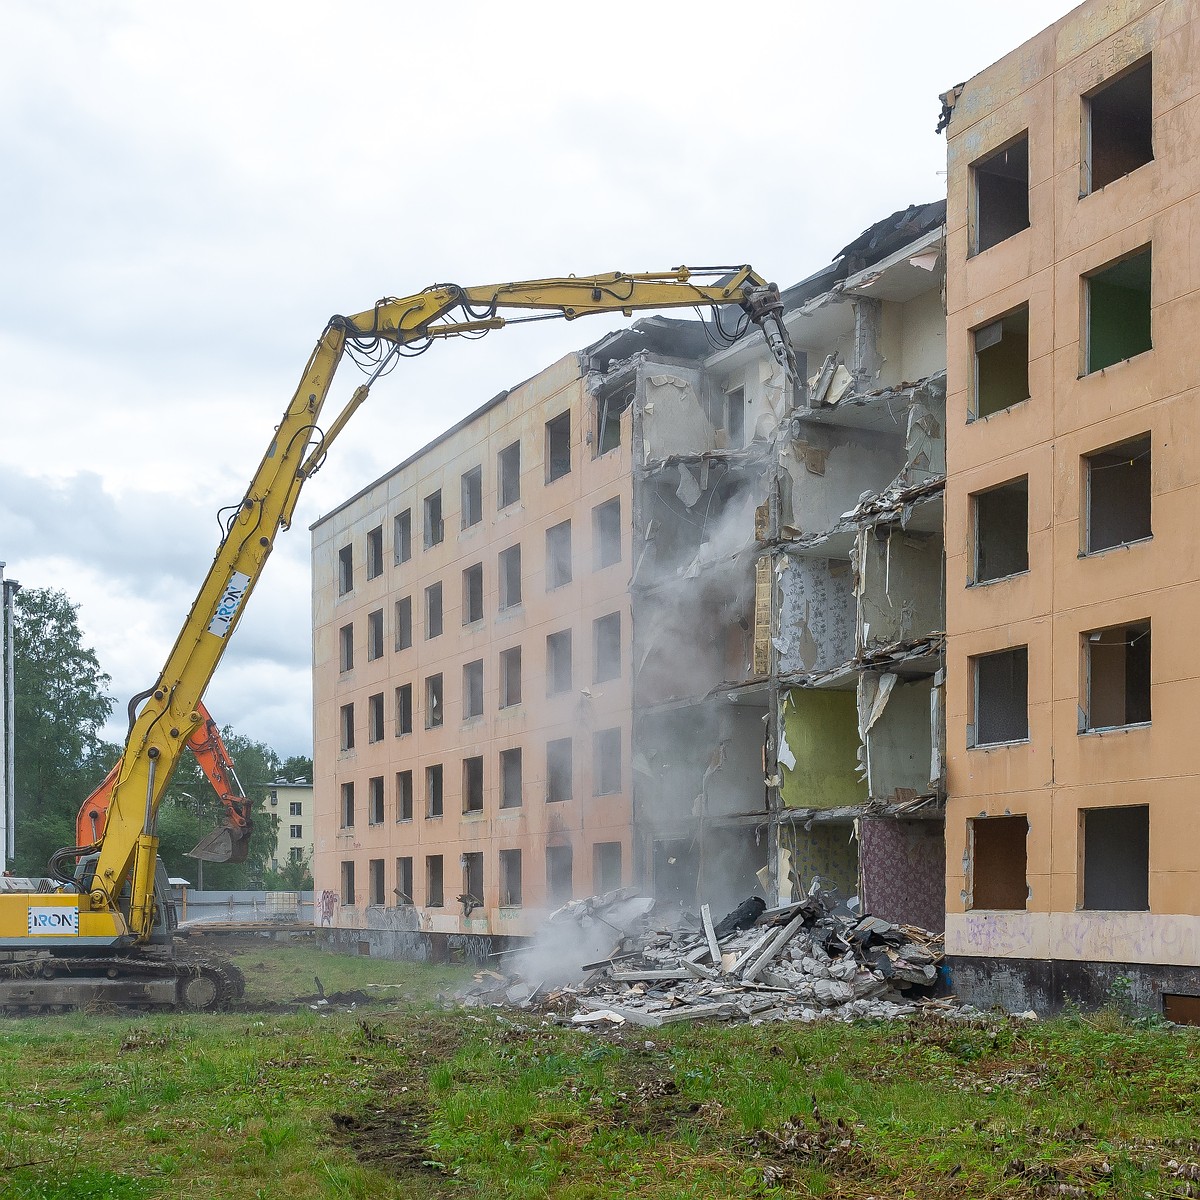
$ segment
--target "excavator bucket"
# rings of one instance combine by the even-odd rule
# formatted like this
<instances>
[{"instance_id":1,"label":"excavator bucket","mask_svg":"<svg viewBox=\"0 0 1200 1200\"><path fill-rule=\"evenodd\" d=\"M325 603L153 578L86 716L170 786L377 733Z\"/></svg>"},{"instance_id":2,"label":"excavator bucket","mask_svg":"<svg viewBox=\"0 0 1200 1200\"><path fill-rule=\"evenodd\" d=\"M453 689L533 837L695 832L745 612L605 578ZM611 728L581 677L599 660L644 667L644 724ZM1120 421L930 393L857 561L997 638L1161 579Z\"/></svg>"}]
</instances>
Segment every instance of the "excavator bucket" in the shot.
<instances>
[{"instance_id":1,"label":"excavator bucket","mask_svg":"<svg viewBox=\"0 0 1200 1200\"><path fill-rule=\"evenodd\" d=\"M245 861L248 853L251 830L249 824L240 827L230 823L226 823L203 839L189 852L188 856L205 861L224 863L240 863Z\"/></svg>"}]
</instances>

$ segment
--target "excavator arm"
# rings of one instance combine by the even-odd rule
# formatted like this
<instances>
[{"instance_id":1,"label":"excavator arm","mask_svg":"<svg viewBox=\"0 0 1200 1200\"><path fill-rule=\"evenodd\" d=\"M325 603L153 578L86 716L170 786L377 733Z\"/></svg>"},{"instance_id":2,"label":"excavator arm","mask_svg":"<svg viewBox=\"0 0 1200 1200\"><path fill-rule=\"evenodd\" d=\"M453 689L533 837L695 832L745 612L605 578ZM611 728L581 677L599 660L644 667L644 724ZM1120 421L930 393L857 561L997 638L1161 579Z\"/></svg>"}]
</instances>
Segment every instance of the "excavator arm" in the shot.
<instances>
[{"instance_id":1,"label":"excavator arm","mask_svg":"<svg viewBox=\"0 0 1200 1200\"><path fill-rule=\"evenodd\" d=\"M224 822L218 830L207 836L190 852L190 856L216 862L243 862L247 856L252 827L251 802L247 800L218 727L201 702L197 707L203 721L187 740L187 744L226 811ZM76 843L79 848L94 846L102 839L114 785L124 759L119 759L102 782L86 799L77 814Z\"/></svg>"},{"instance_id":2,"label":"excavator arm","mask_svg":"<svg viewBox=\"0 0 1200 1200\"><path fill-rule=\"evenodd\" d=\"M784 327L779 290L745 266L636 275L618 273L586 277L564 277L478 287L438 285L406 298L386 298L364 313L330 319L242 500L224 513L222 541L155 686L130 701L131 722L122 759L113 774L106 819L88 894L79 898L81 911L117 913L122 887L131 885L127 927L137 941L145 941L153 926L157 812L183 748L205 724L201 699L264 567L279 532L289 527L303 484L319 469L334 439L367 396L371 385L400 355L424 352L439 337L477 336L511 322L680 307L740 306L747 320L760 326L772 351L789 377L798 383L795 362ZM319 423L333 377L345 353L367 369L368 377L324 432ZM509 310L539 314L531 317L505 317Z\"/></svg>"}]
</instances>

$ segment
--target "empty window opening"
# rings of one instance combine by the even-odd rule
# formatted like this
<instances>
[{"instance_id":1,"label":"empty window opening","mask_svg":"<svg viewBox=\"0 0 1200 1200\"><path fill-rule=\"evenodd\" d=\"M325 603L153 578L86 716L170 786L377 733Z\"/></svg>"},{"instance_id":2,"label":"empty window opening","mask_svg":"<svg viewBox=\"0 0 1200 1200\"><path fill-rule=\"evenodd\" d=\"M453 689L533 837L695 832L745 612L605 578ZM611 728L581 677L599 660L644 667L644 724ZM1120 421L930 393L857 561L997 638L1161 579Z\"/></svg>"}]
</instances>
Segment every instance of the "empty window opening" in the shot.
<instances>
[{"instance_id":1,"label":"empty window opening","mask_svg":"<svg viewBox=\"0 0 1200 1200\"><path fill-rule=\"evenodd\" d=\"M1028 688L1028 648L1024 646L977 657L972 660L974 679L975 725L973 738L969 738L969 745L980 746L1028 740L1027 692Z\"/></svg>"},{"instance_id":2,"label":"empty window opening","mask_svg":"<svg viewBox=\"0 0 1200 1200\"><path fill-rule=\"evenodd\" d=\"M572 632L568 629L548 635L546 640L547 656L547 695L551 696L569 692L572 688Z\"/></svg>"},{"instance_id":3,"label":"empty window opening","mask_svg":"<svg viewBox=\"0 0 1200 1200\"><path fill-rule=\"evenodd\" d=\"M1083 97L1085 134L1083 194L1096 191L1153 160L1152 131L1152 60L1148 57Z\"/></svg>"},{"instance_id":4,"label":"empty window opening","mask_svg":"<svg viewBox=\"0 0 1200 1200\"><path fill-rule=\"evenodd\" d=\"M411 510L407 509L395 516L394 521L394 558L397 565L402 564L410 560L412 556L412 529Z\"/></svg>"},{"instance_id":5,"label":"empty window opening","mask_svg":"<svg viewBox=\"0 0 1200 1200\"><path fill-rule=\"evenodd\" d=\"M1023 910L1027 907L1028 890L1027 871L1027 845L1028 820L1025 814L1014 816L969 819L971 855L971 906L976 909Z\"/></svg>"},{"instance_id":6,"label":"empty window opening","mask_svg":"<svg viewBox=\"0 0 1200 1200\"><path fill-rule=\"evenodd\" d=\"M1086 297L1086 373L1094 372L1135 356L1151 349L1151 248L1147 246L1085 277Z\"/></svg>"},{"instance_id":7,"label":"empty window opening","mask_svg":"<svg viewBox=\"0 0 1200 1200\"><path fill-rule=\"evenodd\" d=\"M1028 327L1028 307L1023 307L973 331L975 362L975 399L972 419L983 418L1004 410L1029 398L1028 366L1029 350Z\"/></svg>"},{"instance_id":8,"label":"empty window opening","mask_svg":"<svg viewBox=\"0 0 1200 1200\"><path fill-rule=\"evenodd\" d=\"M411 597L405 597L395 602L395 622L396 626L395 645L396 650L401 651L412 646L412 604Z\"/></svg>"},{"instance_id":9,"label":"empty window opening","mask_svg":"<svg viewBox=\"0 0 1200 1200\"><path fill-rule=\"evenodd\" d=\"M368 580L379 577L383 571L383 533L382 526L378 526L368 531L366 539L366 576Z\"/></svg>"},{"instance_id":10,"label":"empty window opening","mask_svg":"<svg viewBox=\"0 0 1200 1200\"><path fill-rule=\"evenodd\" d=\"M431 907L442 907L444 903L443 864L443 855L426 856L426 906Z\"/></svg>"},{"instance_id":11,"label":"empty window opening","mask_svg":"<svg viewBox=\"0 0 1200 1200\"><path fill-rule=\"evenodd\" d=\"M520 443L516 442L502 449L498 455L498 508L505 508L519 501L520 497L520 474L521 466Z\"/></svg>"},{"instance_id":12,"label":"empty window opening","mask_svg":"<svg viewBox=\"0 0 1200 1200\"><path fill-rule=\"evenodd\" d=\"M367 661L372 661L382 657L384 652L384 629L383 610L379 609L368 614L367 623Z\"/></svg>"},{"instance_id":13,"label":"empty window opening","mask_svg":"<svg viewBox=\"0 0 1200 1200\"><path fill-rule=\"evenodd\" d=\"M728 449L736 449L745 447L745 417L746 409L745 388L739 387L733 389L725 395L725 411L724 415Z\"/></svg>"},{"instance_id":14,"label":"empty window opening","mask_svg":"<svg viewBox=\"0 0 1200 1200\"><path fill-rule=\"evenodd\" d=\"M571 522L567 520L547 529L545 539L545 585L547 591L569 584L572 579L572 539Z\"/></svg>"},{"instance_id":15,"label":"empty window opening","mask_svg":"<svg viewBox=\"0 0 1200 1200\"><path fill-rule=\"evenodd\" d=\"M339 633L339 659L340 669L343 673L354 668L353 625L347 625L340 628Z\"/></svg>"},{"instance_id":16,"label":"empty window opening","mask_svg":"<svg viewBox=\"0 0 1200 1200\"><path fill-rule=\"evenodd\" d=\"M593 736L593 790L595 795L616 794L621 791L622 771L621 729L608 729L595 732Z\"/></svg>"},{"instance_id":17,"label":"empty window opening","mask_svg":"<svg viewBox=\"0 0 1200 1200\"><path fill-rule=\"evenodd\" d=\"M1151 436L1147 434L1086 456L1086 508L1087 514L1086 547L1089 554L1151 537Z\"/></svg>"},{"instance_id":18,"label":"empty window opening","mask_svg":"<svg viewBox=\"0 0 1200 1200\"><path fill-rule=\"evenodd\" d=\"M593 850L593 892L598 895L618 889L622 886L622 847L620 842L594 843Z\"/></svg>"},{"instance_id":19,"label":"empty window opening","mask_svg":"<svg viewBox=\"0 0 1200 1200\"><path fill-rule=\"evenodd\" d=\"M483 855L481 851L462 854L463 892L459 898L464 907L464 915L469 916L472 910L483 906L484 883L483 870Z\"/></svg>"},{"instance_id":20,"label":"empty window opening","mask_svg":"<svg viewBox=\"0 0 1200 1200\"><path fill-rule=\"evenodd\" d=\"M382 692L368 697L368 742L375 743L382 741L384 737L384 697Z\"/></svg>"},{"instance_id":21,"label":"empty window opening","mask_svg":"<svg viewBox=\"0 0 1200 1200\"><path fill-rule=\"evenodd\" d=\"M350 703L340 707L340 750L347 751L353 749L355 744L354 704Z\"/></svg>"},{"instance_id":22,"label":"empty window opening","mask_svg":"<svg viewBox=\"0 0 1200 1200\"><path fill-rule=\"evenodd\" d=\"M368 782L368 824L373 825L383 824L385 811L384 778L380 777L371 777Z\"/></svg>"},{"instance_id":23,"label":"empty window opening","mask_svg":"<svg viewBox=\"0 0 1200 1200\"><path fill-rule=\"evenodd\" d=\"M573 794L573 760L572 739L568 737L549 741L546 748L547 758L547 802L558 802L570 800Z\"/></svg>"},{"instance_id":24,"label":"empty window opening","mask_svg":"<svg viewBox=\"0 0 1200 1200\"><path fill-rule=\"evenodd\" d=\"M974 583L985 583L1028 571L1028 476L973 495L975 546Z\"/></svg>"},{"instance_id":25,"label":"empty window opening","mask_svg":"<svg viewBox=\"0 0 1200 1200\"><path fill-rule=\"evenodd\" d=\"M442 586L439 582L428 586L425 590L425 634L427 640L441 636L443 629L443 605Z\"/></svg>"},{"instance_id":26,"label":"empty window opening","mask_svg":"<svg viewBox=\"0 0 1200 1200\"><path fill-rule=\"evenodd\" d=\"M1081 728L1087 731L1112 728L1150 722L1151 632L1148 620L1090 632L1084 635L1086 691L1086 712L1082 714Z\"/></svg>"},{"instance_id":27,"label":"empty window opening","mask_svg":"<svg viewBox=\"0 0 1200 1200\"><path fill-rule=\"evenodd\" d=\"M396 858L396 885L394 893L397 905L413 905L415 902L413 898L413 859L409 856Z\"/></svg>"},{"instance_id":28,"label":"empty window opening","mask_svg":"<svg viewBox=\"0 0 1200 1200\"><path fill-rule=\"evenodd\" d=\"M414 791L412 770L396 772L396 803L397 821L413 821L413 803Z\"/></svg>"},{"instance_id":29,"label":"empty window opening","mask_svg":"<svg viewBox=\"0 0 1200 1200\"><path fill-rule=\"evenodd\" d=\"M444 810L444 773L442 764L433 764L426 767L425 772L425 784L426 818L439 818L443 816Z\"/></svg>"},{"instance_id":30,"label":"empty window opening","mask_svg":"<svg viewBox=\"0 0 1200 1200\"><path fill-rule=\"evenodd\" d=\"M463 813L482 812L484 807L484 782L483 757L475 756L463 760L463 775L462 779L463 797Z\"/></svg>"},{"instance_id":31,"label":"empty window opening","mask_svg":"<svg viewBox=\"0 0 1200 1200\"><path fill-rule=\"evenodd\" d=\"M502 610L519 605L522 599L521 582L521 547L517 545L504 550L498 557L499 573L499 582L498 607Z\"/></svg>"},{"instance_id":32,"label":"empty window opening","mask_svg":"<svg viewBox=\"0 0 1200 1200\"><path fill-rule=\"evenodd\" d=\"M442 726L444 717L443 708L443 675L439 673L426 678L425 685L425 729L432 729Z\"/></svg>"},{"instance_id":33,"label":"empty window opening","mask_svg":"<svg viewBox=\"0 0 1200 1200\"><path fill-rule=\"evenodd\" d=\"M355 823L355 805L354 786L353 781L341 784L340 824L342 828L353 828Z\"/></svg>"},{"instance_id":34,"label":"empty window opening","mask_svg":"<svg viewBox=\"0 0 1200 1200\"><path fill-rule=\"evenodd\" d=\"M412 683L398 686L395 690L396 726L396 736L403 736L413 733L413 692Z\"/></svg>"},{"instance_id":35,"label":"empty window opening","mask_svg":"<svg viewBox=\"0 0 1200 1200\"><path fill-rule=\"evenodd\" d=\"M522 697L521 662L521 647L515 647L500 653L500 695L499 706L503 708L520 704Z\"/></svg>"},{"instance_id":36,"label":"empty window opening","mask_svg":"<svg viewBox=\"0 0 1200 1200\"><path fill-rule=\"evenodd\" d=\"M369 904L374 907L386 904L384 865L384 859L370 859L369 864Z\"/></svg>"},{"instance_id":37,"label":"empty window opening","mask_svg":"<svg viewBox=\"0 0 1200 1200\"><path fill-rule=\"evenodd\" d=\"M596 397L596 408L597 424L596 435L597 455L602 455L621 446L621 417L632 402L634 394L634 382L631 380L617 389Z\"/></svg>"},{"instance_id":38,"label":"empty window opening","mask_svg":"<svg viewBox=\"0 0 1200 1200\"><path fill-rule=\"evenodd\" d=\"M463 688L464 720L482 716L484 709L484 677L482 660L476 660L464 665L463 672Z\"/></svg>"},{"instance_id":39,"label":"empty window opening","mask_svg":"<svg viewBox=\"0 0 1200 1200\"><path fill-rule=\"evenodd\" d=\"M1029 194L1028 133L1025 132L1006 146L971 165L975 202L974 253L980 253L1014 235L1029 226Z\"/></svg>"},{"instance_id":40,"label":"empty window opening","mask_svg":"<svg viewBox=\"0 0 1200 1200\"><path fill-rule=\"evenodd\" d=\"M483 568L481 562L463 570L463 612L462 623L466 625L481 621L484 615L484 591Z\"/></svg>"},{"instance_id":41,"label":"empty window opening","mask_svg":"<svg viewBox=\"0 0 1200 1200\"><path fill-rule=\"evenodd\" d=\"M439 489L426 498L423 503L424 513L424 547L428 549L441 543L444 538L444 528L441 493Z\"/></svg>"},{"instance_id":42,"label":"empty window opening","mask_svg":"<svg viewBox=\"0 0 1200 1200\"><path fill-rule=\"evenodd\" d=\"M338 585L339 595L345 594L353 590L353 554L352 545L347 545L338 550Z\"/></svg>"},{"instance_id":43,"label":"empty window opening","mask_svg":"<svg viewBox=\"0 0 1200 1200\"><path fill-rule=\"evenodd\" d=\"M551 909L561 907L573 898L573 851L571 845L546 847L547 899Z\"/></svg>"},{"instance_id":44,"label":"empty window opening","mask_svg":"<svg viewBox=\"0 0 1200 1200\"><path fill-rule=\"evenodd\" d=\"M550 483L570 472L571 468L570 423L570 414L568 410L546 423L546 482Z\"/></svg>"},{"instance_id":45,"label":"empty window opening","mask_svg":"<svg viewBox=\"0 0 1200 1200\"><path fill-rule=\"evenodd\" d=\"M351 906L355 905L355 863L351 861L342 861L341 866L341 898L342 904Z\"/></svg>"},{"instance_id":46,"label":"empty window opening","mask_svg":"<svg viewBox=\"0 0 1200 1200\"><path fill-rule=\"evenodd\" d=\"M521 807L523 803L522 752L520 748L511 748L500 752L501 785L500 807L508 809Z\"/></svg>"},{"instance_id":47,"label":"empty window opening","mask_svg":"<svg viewBox=\"0 0 1200 1200\"><path fill-rule=\"evenodd\" d=\"M476 467L461 476L461 528L466 529L479 523L483 518L482 467Z\"/></svg>"},{"instance_id":48,"label":"empty window opening","mask_svg":"<svg viewBox=\"0 0 1200 1200\"><path fill-rule=\"evenodd\" d=\"M621 671L621 618L619 613L611 613L596 619L593 623L593 633L594 663L593 682L597 683L619 678Z\"/></svg>"},{"instance_id":49,"label":"empty window opening","mask_svg":"<svg viewBox=\"0 0 1200 1200\"><path fill-rule=\"evenodd\" d=\"M522 885L522 852L518 849L499 850L500 906L519 907L523 904Z\"/></svg>"},{"instance_id":50,"label":"empty window opening","mask_svg":"<svg viewBox=\"0 0 1200 1200\"><path fill-rule=\"evenodd\" d=\"M1082 908L1086 910L1119 911L1149 911L1149 806L1142 806L1081 810L1080 814L1083 863Z\"/></svg>"},{"instance_id":51,"label":"empty window opening","mask_svg":"<svg viewBox=\"0 0 1200 1200\"><path fill-rule=\"evenodd\" d=\"M620 497L609 500L593 509L593 557L594 569L598 570L621 562L621 512Z\"/></svg>"}]
</instances>

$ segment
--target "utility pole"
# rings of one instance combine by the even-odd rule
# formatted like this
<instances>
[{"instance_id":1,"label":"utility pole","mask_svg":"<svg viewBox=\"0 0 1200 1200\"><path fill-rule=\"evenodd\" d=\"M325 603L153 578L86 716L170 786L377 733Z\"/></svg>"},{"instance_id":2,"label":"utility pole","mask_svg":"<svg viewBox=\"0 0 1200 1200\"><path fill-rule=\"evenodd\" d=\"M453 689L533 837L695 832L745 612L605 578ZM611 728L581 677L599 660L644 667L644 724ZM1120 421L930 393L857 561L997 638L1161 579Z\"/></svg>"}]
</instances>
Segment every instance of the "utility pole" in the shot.
<instances>
[{"instance_id":1,"label":"utility pole","mask_svg":"<svg viewBox=\"0 0 1200 1200\"><path fill-rule=\"evenodd\" d=\"M0 850L3 860L0 866L5 868L15 856L15 776L14 763L15 741L15 660L14 625L15 596L21 587L17 581L4 579L5 562L0 561Z\"/></svg>"}]
</instances>

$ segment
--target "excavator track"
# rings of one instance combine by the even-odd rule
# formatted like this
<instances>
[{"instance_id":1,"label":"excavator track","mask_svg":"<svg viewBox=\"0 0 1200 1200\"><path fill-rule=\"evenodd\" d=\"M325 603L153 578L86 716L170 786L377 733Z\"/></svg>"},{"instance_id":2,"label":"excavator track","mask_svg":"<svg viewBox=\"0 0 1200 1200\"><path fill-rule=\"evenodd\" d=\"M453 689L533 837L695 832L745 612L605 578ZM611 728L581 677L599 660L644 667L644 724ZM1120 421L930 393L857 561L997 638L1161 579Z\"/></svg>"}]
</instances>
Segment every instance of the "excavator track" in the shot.
<instances>
[{"instance_id":1,"label":"excavator track","mask_svg":"<svg viewBox=\"0 0 1200 1200\"><path fill-rule=\"evenodd\" d=\"M230 1007L244 995L245 981L241 971L232 961L212 951L179 950L174 957L127 955L84 957L41 957L0 964L0 1011L7 1015L31 1015L85 1009L108 1005L144 1010L175 1010L212 1013Z\"/></svg>"}]
</instances>

